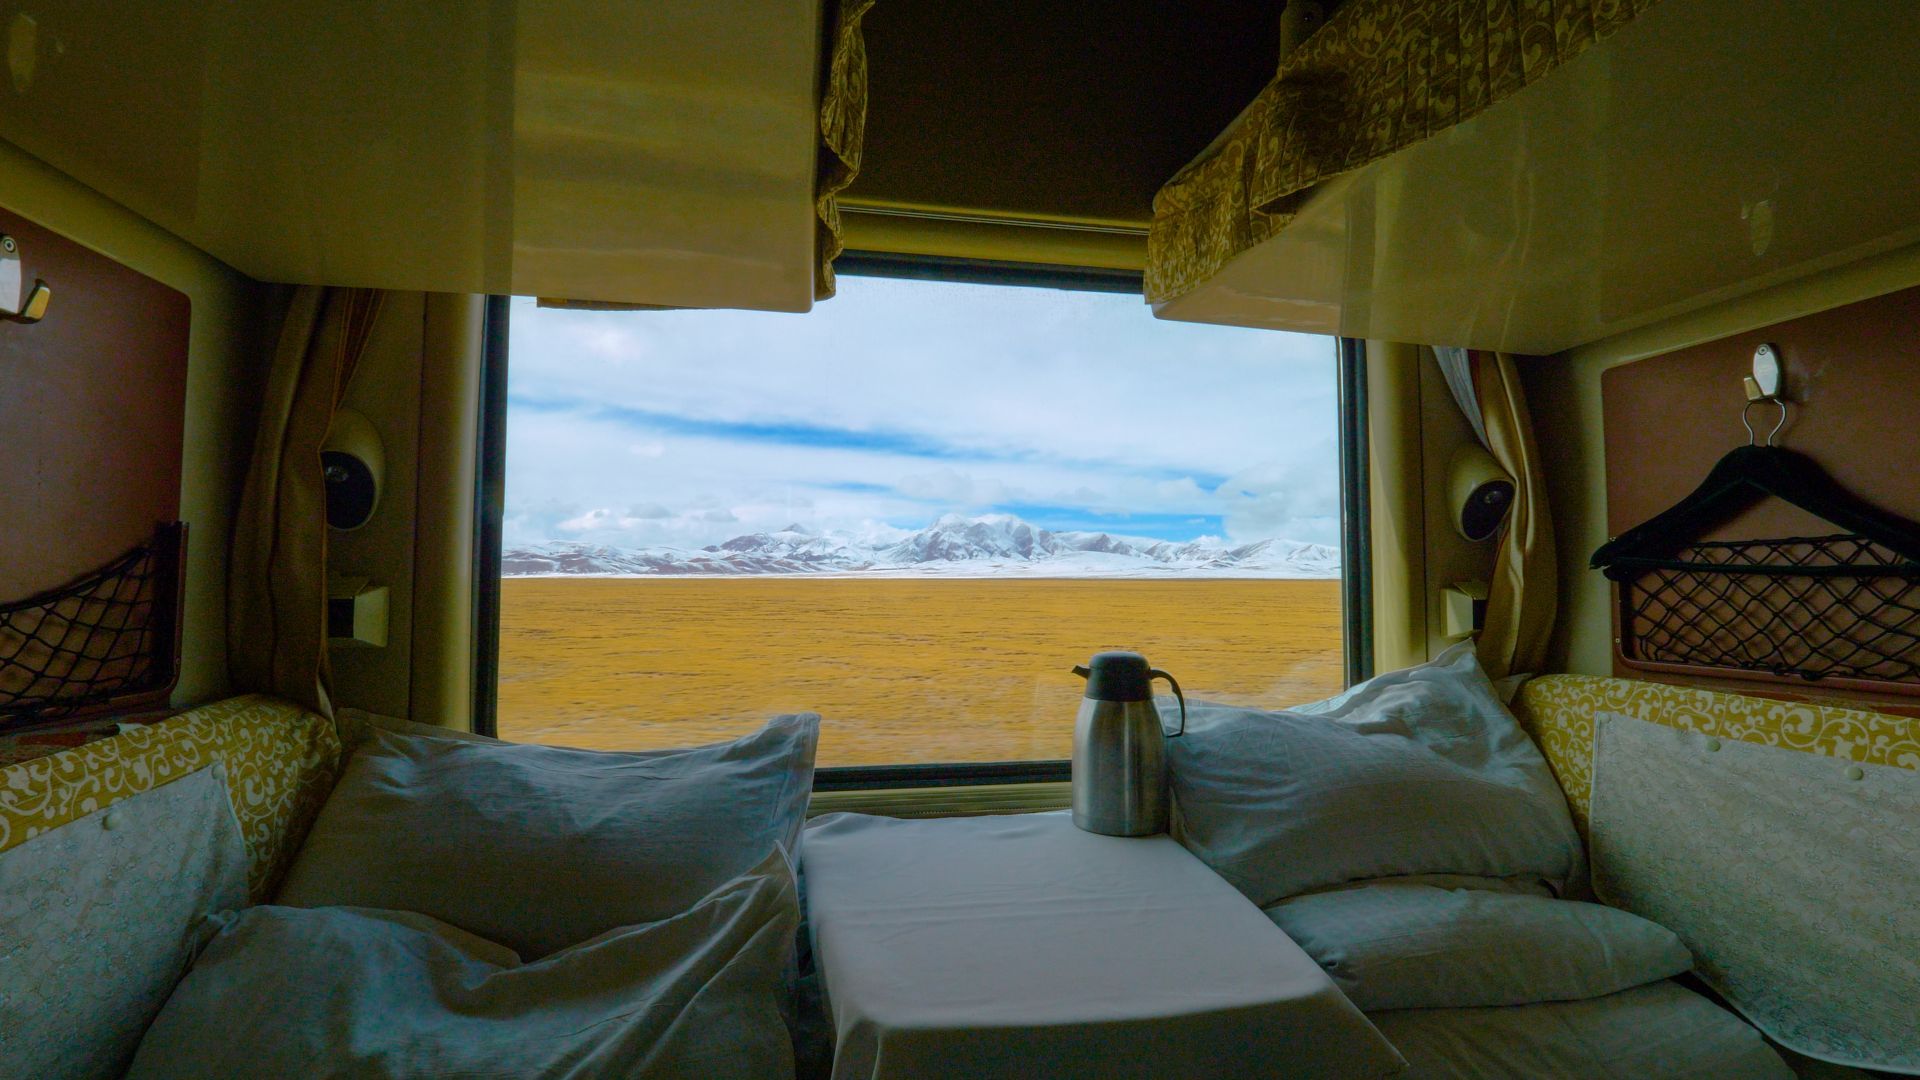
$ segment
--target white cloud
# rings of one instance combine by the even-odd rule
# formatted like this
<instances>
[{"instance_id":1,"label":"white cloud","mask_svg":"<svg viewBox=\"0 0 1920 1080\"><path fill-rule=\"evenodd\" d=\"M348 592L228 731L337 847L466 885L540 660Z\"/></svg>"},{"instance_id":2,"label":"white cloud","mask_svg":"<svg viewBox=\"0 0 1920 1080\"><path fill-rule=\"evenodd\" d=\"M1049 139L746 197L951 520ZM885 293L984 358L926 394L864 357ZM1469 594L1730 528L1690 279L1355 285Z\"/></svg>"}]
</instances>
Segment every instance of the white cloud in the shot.
<instances>
[{"instance_id":1,"label":"white cloud","mask_svg":"<svg viewBox=\"0 0 1920 1080\"><path fill-rule=\"evenodd\" d=\"M1337 543L1339 511L1336 468L1328 469L1336 449L1329 441L1313 458L1291 461L1277 460L1264 462L1234 474L1217 491L1224 502L1224 519L1227 535L1238 543L1273 536L1332 544ZM1328 484L1330 471L1336 480Z\"/></svg>"},{"instance_id":2,"label":"white cloud","mask_svg":"<svg viewBox=\"0 0 1920 1080\"><path fill-rule=\"evenodd\" d=\"M964 473L952 468L903 475L893 485L901 494L913 499L925 500L956 508L973 509L1008 501L1017 496L1003 482L982 479L971 473Z\"/></svg>"},{"instance_id":3,"label":"white cloud","mask_svg":"<svg viewBox=\"0 0 1920 1080\"><path fill-rule=\"evenodd\" d=\"M561 532L577 533L617 526L619 517L607 509L593 509L583 514L557 523L554 527Z\"/></svg>"},{"instance_id":4,"label":"white cloud","mask_svg":"<svg viewBox=\"0 0 1920 1080\"><path fill-rule=\"evenodd\" d=\"M1203 529L1245 540L1273 534L1328 542L1337 537L1333 342L1326 338L1155 321L1136 297L847 277L837 298L804 317L744 312L593 312L513 306L506 536L510 544L565 538L613 544L703 546L748 531L788 525L876 534L924 524L944 511L1020 505L1042 512L1147 515L1184 539Z\"/></svg>"}]
</instances>

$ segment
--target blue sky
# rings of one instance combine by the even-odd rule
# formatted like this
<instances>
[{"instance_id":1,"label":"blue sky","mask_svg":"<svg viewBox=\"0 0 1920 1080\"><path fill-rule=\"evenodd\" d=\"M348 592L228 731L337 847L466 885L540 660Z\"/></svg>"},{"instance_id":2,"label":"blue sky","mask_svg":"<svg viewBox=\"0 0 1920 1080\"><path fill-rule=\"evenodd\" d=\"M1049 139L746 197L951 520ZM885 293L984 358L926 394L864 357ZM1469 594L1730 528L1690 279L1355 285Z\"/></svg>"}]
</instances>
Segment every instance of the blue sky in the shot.
<instances>
[{"instance_id":1,"label":"blue sky","mask_svg":"<svg viewBox=\"0 0 1920 1080\"><path fill-rule=\"evenodd\" d=\"M506 538L509 547L557 541L693 548L794 523L812 530L880 540L923 527L945 514L1011 513L1042 527L1180 540L1212 537L1239 543L1273 536L1331 544L1338 538L1334 343L1324 337L1158 321L1136 296L842 276L839 296L802 315L730 311L604 312L543 309L517 298L511 312Z\"/></svg>"}]
</instances>

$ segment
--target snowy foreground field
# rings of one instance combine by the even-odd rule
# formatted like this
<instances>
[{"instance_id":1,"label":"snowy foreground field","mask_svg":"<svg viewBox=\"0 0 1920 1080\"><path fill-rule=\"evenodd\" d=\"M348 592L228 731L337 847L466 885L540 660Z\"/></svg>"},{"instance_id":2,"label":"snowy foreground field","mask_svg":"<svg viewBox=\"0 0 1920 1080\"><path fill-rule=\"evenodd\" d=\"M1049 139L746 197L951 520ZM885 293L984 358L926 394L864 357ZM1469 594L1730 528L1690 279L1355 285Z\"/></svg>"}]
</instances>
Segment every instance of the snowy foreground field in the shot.
<instances>
[{"instance_id":1,"label":"snowy foreground field","mask_svg":"<svg viewBox=\"0 0 1920 1080\"><path fill-rule=\"evenodd\" d=\"M753 730L775 712L816 711L824 715L820 765L1064 758L1070 755L1072 722L1084 685L1068 668L1102 649L1133 648L1179 679L1189 698L1278 706L1326 697L1341 689L1339 582L1330 578L1168 576L1113 579L1035 576L989 578L819 572L711 577L532 576L503 579L499 729L503 738L595 748L646 749L722 740Z\"/></svg>"}]
</instances>

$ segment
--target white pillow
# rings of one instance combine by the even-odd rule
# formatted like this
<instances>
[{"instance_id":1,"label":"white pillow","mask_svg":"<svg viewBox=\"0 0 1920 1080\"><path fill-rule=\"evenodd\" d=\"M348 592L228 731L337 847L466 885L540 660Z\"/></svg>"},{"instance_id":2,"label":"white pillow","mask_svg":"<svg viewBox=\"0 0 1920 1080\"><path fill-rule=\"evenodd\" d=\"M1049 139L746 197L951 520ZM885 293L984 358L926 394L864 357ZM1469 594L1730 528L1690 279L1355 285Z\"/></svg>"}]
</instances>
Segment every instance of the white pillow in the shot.
<instances>
[{"instance_id":1,"label":"white pillow","mask_svg":"<svg viewBox=\"0 0 1920 1080\"><path fill-rule=\"evenodd\" d=\"M0 854L0 1076L45 1079L120 1075L199 944L206 915L247 904L247 854L229 798L223 765L217 763L40 835Z\"/></svg>"},{"instance_id":2,"label":"white pillow","mask_svg":"<svg viewBox=\"0 0 1920 1080\"><path fill-rule=\"evenodd\" d=\"M1581 850L1564 798L1537 749L1499 701L1466 643L1425 665L1378 676L1329 701L1277 713L1204 703L1190 706L1186 735L1168 741L1177 838L1260 906L1306 891L1351 880L1425 873L1454 873L1498 877L1539 876L1563 888L1580 866Z\"/></svg>"},{"instance_id":3,"label":"white pillow","mask_svg":"<svg viewBox=\"0 0 1920 1080\"><path fill-rule=\"evenodd\" d=\"M799 916L791 871L778 851L685 912L658 923L618 929L525 965L509 950L422 915L369 909L260 907L223 918L224 930L203 951L141 1043L129 1077L237 1078L346 1076L531 1078L552 1076L769 1078L793 1076L792 1045L780 1011L780 976L795 937Z\"/></svg>"},{"instance_id":4,"label":"white pillow","mask_svg":"<svg viewBox=\"0 0 1920 1080\"><path fill-rule=\"evenodd\" d=\"M1414 1008L1505 1006L1601 996L1674 976L1692 968L1691 955L1673 932L1627 912L1596 904L1474 889L1449 889L1417 884L1383 883L1295 897L1267 909L1269 917L1315 959L1362 1011Z\"/></svg>"},{"instance_id":5,"label":"white pillow","mask_svg":"<svg viewBox=\"0 0 1920 1080\"><path fill-rule=\"evenodd\" d=\"M762 731L728 743L659 752L605 752L376 732L354 756L310 832L276 902L297 907L356 906L422 912L535 959L617 927L672 917L759 862L776 846L793 856L811 789L819 716L802 714L774 718Z\"/></svg>"}]
</instances>

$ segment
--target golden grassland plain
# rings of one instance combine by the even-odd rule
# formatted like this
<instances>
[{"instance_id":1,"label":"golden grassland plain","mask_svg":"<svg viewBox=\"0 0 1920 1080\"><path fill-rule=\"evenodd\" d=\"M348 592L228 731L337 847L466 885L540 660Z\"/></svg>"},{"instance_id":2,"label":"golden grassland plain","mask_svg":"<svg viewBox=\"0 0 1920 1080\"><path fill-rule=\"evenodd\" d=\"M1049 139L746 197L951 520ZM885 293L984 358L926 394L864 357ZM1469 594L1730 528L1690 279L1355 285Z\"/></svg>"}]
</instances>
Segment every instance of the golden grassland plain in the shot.
<instances>
[{"instance_id":1,"label":"golden grassland plain","mask_svg":"<svg viewBox=\"0 0 1920 1080\"><path fill-rule=\"evenodd\" d=\"M1174 675L1189 698L1277 706L1327 697L1342 688L1339 582L1330 580L1202 579L648 578L552 578L503 579L498 733L515 740L600 749L649 749L729 739L754 730L771 714L809 710L823 715L819 765L1050 759L1070 757L1072 724L1085 684L1069 670L1098 650L1131 648Z\"/></svg>"}]
</instances>

